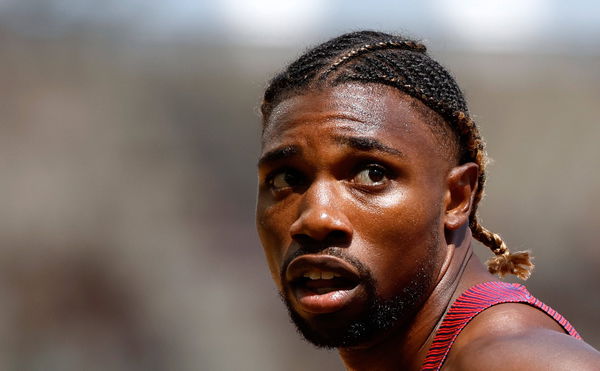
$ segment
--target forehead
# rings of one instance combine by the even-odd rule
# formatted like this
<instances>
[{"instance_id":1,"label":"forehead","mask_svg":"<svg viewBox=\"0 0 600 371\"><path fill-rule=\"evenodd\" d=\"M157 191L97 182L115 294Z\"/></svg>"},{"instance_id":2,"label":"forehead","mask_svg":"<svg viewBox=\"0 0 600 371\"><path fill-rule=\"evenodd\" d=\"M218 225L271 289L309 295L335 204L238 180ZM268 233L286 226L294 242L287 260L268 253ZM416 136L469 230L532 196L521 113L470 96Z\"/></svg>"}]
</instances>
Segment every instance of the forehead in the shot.
<instances>
[{"instance_id":1,"label":"forehead","mask_svg":"<svg viewBox=\"0 0 600 371\"><path fill-rule=\"evenodd\" d=\"M444 145L440 142L438 123L429 122L431 115L424 115L425 110L429 110L422 103L392 87L379 84L365 84L351 83L313 91L284 100L275 107L265 125L262 140L263 152L288 140L301 140L304 130L312 131L318 127L327 126L338 133L343 132L353 136L374 138L388 143L401 141L404 145L411 144L424 152L438 154L445 157Z\"/></svg>"}]
</instances>

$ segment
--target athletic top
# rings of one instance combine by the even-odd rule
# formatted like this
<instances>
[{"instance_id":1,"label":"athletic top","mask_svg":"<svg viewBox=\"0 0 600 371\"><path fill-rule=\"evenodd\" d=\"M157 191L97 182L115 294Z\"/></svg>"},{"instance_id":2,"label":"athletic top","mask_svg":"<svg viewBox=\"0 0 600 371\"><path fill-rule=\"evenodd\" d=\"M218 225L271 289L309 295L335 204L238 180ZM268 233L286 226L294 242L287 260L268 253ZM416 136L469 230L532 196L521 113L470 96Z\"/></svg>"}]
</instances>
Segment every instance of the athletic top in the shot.
<instances>
[{"instance_id":1,"label":"athletic top","mask_svg":"<svg viewBox=\"0 0 600 371\"><path fill-rule=\"evenodd\" d=\"M493 281L476 285L467 290L457 298L445 316L435 336L424 362L421 370L440 370L454 342L463 329L473 318L484 310L497 304L506 303L524 303L540 309L551 317L570 335L581 340L580 335L565 318L554 310L531 295L524 285Z\"/></svg>"}]
</instances>

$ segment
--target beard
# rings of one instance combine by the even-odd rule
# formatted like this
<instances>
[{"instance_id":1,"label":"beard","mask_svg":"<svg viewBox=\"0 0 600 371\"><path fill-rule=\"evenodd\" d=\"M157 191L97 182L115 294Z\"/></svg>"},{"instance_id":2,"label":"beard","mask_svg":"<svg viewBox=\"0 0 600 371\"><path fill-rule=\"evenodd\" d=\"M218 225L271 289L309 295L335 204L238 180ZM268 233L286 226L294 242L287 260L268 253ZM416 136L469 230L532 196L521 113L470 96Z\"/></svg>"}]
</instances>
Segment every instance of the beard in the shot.
<instances>
[{"instance_id":1,"label":"beard","mask_svg":"<svg viewBox=\"0 0 600 371\"><path fill-rule=\"evenodd\" d=\"M371 342L383 334L401 329L409 324L429 295L432 289L435 270L435 250L439 245L434 241L439 241L436 235L428 249L428 254L417 266L417 272L408 284L395 296L387 299L378 296L376 291L377 283L369 269L359 261L351 256L347 255L343 249L335 248L327 248L322 252L342 259L351 264L360 272L361 282L365 289L366 295L366 304L364 310L351 318L339 323L338 313L333 313L317 315L312 323L303 318L293 307L288 297L282 293L280 295L288 310L291 319L298 331L307 341L320 348L337 348L352 347ZM289 259L302 255L302 250ZM337 324L332 327L331 323Z\"/></svg>"}]
</instances>

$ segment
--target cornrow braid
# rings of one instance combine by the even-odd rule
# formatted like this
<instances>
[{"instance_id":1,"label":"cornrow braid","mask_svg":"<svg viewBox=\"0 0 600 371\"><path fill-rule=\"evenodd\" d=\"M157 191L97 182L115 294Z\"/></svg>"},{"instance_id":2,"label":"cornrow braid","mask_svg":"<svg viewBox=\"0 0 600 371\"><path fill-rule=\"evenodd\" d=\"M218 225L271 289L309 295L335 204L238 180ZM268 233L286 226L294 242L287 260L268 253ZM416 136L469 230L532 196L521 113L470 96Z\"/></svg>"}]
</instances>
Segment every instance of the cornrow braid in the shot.
<instances>
[{"instance_id":1,"label":"cornrow braid","mask_svg":"<svg viewBox=\"0 0 600 371\"><path fill-rule=\"evenodd\" d=\"M411 40L392 40L382 41L372 44L365 44L356 49L352 49L329 66L329 68L322 73L322 78L326 78L328 74L338 68L338 66L351 59L360 55L380 49L389 49L393 48L404 49L422 52L426 52L426 47L423 45Z\"/></svg>"},{"instance_id":2,"label":"cornrow braid","mask_svg":"<svg viewBox=\"0 0 600 371\"><path fill-rule=\"evenodd\" d=\"M475 162L479 167L478 185L469 217L469 224L473 237L488 247L495 255L486 262L490 272L501 277L509 273L525 280L529 277L533 268L532 257L528 251L511 253L506 244L499 235L487 229L480 224L477 214L478 205L484 195L487 159L485 144L474 121L470 117L464 97L455 80L446 69L427 55L424 44L402 37L373 31L360 31L342 35L309 50L272 79L265 92L261 110L263 117L263 130L274 107L288 97L314 89L350 82L375 83L391 86L419 100L443 118L454 134L459 147L459 163Z\"/></svg>"},{"instance_id":3,"label":"cornrow braid","mask_svg":"<svg viewBox=\"0 0 600 371\"><path fill-rule=\"evenodd\" d=\"M509 273L515 275L524 280L528 279L534 266L531 255L529 251L522 251L511 253L506 244L498 234L494 233L482 226L479 222L477 212L478 205L484 195L483 191L486 179L487 155L485 149L485 144L475 123L463 112L456 113L456 121L459 130L464 138L463 143L466 143L467 149L469 156L480 168L478 180L478 188L474 196L472 209L469 219L469 225L474 237L492 250L495 256L487 260L486 264L490 273L497 274L502 277Z\"/></svg>"}]
</instances>

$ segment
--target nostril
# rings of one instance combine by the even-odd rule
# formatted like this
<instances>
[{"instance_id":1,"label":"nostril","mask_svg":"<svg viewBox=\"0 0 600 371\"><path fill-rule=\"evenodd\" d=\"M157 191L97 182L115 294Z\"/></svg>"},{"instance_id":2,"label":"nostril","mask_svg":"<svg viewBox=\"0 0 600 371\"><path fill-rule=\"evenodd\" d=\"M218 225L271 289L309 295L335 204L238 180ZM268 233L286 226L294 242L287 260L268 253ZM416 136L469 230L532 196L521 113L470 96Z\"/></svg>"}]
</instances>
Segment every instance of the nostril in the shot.
<instances>
[{"instance_id":1,"label":"nostril","mask_svg":"<svg viewBox=\"0 0 600 371\"><path fill-rule=\"evenodd\" d=\"M316 252L325 249L327 246L323 242L316 239L306 234L296 234L292 236L295 241L304 249L311 252Z\"/></svg>"},{"instance_id":2,"label":"nostril","mask_svg":"<svg viewBox=\"0 0 600 371\"><path fill-rule=\"evenodd\" d=\"M339 230L334 230L329 233L327 237L327 241L331 244L336 245L344 244L348 242L348 236L346 232Z\"/></svg>"},{"instance_id":3,"label":"nostril","mask_svg":"<svg viewBox=\"0 0 600 371\"><path fill-rule=\"evenodd\" d=\"M295 241L301 245L306 246L312 244L314 244L315 240L309 236L305 234L296 234L291 237L295 240Z\"/></svg>"},{"instance_id":4,"label":"nostril","mask_svg":"<svg viewBox=\"0 0 600 371\"><path fill-rule=\"evenodd\" d=\"M316 239L306 234L296 234L291 237L299 244L305 248L310 249L324 249L328 247L345 247L349 245L351 241L351 236L347 233L343 231L339 230L335 230L330 232L322 239Z\"/></svg>"}]
</instances>

